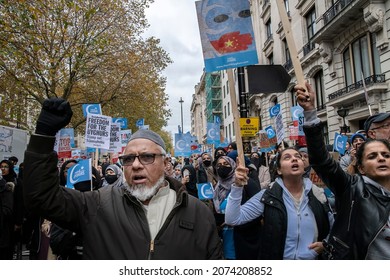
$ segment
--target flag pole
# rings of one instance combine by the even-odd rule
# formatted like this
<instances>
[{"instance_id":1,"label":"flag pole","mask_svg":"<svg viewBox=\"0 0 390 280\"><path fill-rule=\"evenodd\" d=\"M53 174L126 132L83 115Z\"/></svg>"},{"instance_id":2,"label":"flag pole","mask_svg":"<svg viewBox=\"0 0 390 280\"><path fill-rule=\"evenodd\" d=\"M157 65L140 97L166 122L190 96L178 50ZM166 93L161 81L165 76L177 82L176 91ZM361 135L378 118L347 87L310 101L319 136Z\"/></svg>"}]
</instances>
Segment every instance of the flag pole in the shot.
<instances>
[{"instance_id":1,"label":"flag pole","mask_svg":"<svg viewBox=\"0 0 390 280\"><path fill-rule=\"evenodd\" d=\"M240 118L237 103L235 87L233 74L232 69L228 69L227 71L231 102L234 121L234 125L236 137L237 150L239 162L241 165L245 166L245 164L243 148L242 140L240 128L240 121L239 123Z\"/></svg>"}]
</instances>

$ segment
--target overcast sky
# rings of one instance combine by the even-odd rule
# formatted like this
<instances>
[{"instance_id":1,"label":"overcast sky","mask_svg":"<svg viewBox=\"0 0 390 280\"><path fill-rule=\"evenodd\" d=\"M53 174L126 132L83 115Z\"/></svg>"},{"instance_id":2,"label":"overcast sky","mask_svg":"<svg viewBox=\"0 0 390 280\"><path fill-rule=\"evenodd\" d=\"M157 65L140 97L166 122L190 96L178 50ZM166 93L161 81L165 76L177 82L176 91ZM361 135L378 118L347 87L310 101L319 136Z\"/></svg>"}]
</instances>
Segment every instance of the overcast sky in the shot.
<instances>
[{"instance_id":1,"label":"overcast sky","mask_svg":"<svg viewBox=\"0 0 390 280\"><path fill-rule=\"evenodd\" d=\"M178 125L181 125L181 115L180 96L184 100L183 105L183 118L184 132L190 131L191 127L190 112L190 108L195 85L200 81L204 64L195 5L195 0L156 0L146 11L147 17L150 27L146 33L147 36L155 36L161 40L160 44L169 54L173 62L162 74L167 77L167 83L166 92L169 97L168 105L172 112L172 116L168 122L168 126L165 129L173 134L178 133Z\"/></svg>"}]
</instances>

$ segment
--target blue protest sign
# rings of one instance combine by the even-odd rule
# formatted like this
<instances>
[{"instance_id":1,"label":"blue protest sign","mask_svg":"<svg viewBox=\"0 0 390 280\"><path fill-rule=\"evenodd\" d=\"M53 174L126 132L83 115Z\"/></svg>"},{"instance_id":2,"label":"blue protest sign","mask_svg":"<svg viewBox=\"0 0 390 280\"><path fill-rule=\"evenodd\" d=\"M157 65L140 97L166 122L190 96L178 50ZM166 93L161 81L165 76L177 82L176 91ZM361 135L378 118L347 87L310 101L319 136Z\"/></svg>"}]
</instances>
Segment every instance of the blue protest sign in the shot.
<instances>
[{"instance_id":1,"label":"blue protest sign","mask_svg":"<svg viewBox=\"0 0 390 280\"><path fill-rule=\"evenodd\" d=\"M265 130L269 139L273 138L277 135L276 134L273 128L271 127L273 126L269 126L265 128Z\"/></svg>"},{"instance_id":2,"label":"blue protest sign","mask_svg":"<svg viewBox=\"0 0 390 280\"><path fill-rule=\"evenodd\" d=\"M342 135L336 132L335 134L335 138L333 147L334 151L340 152L339 153L339 154L344 155L346 150L346 144L348 140L348 137L344 135Z\"/></svg>"},{"instance_id":3,"label":"blue protest sign","mask_svg":"<svg viewBox=\"0 0 390 280\"><path fill-rule=\"evenodd\" d=\"M144 126L144 120L142 117L140 120L139 118L136 122L136 126L138 127L140 127Z\"/></svg>"},{"instance_id":4,"label":"blue protest sign","mask_svg":"<svg viewBox=\"0 0 390 280\"><path fill-rule=\"evenodd\" d=\"M250 1L224 0L204 0L195 2L198 20L204 60L205 64L205 72L219 71L225 69L241 67L249 65L254 65L258 63L258 58L256 48L255 39L250 12Z\"/></svg>"},{"instance_id":5,"label":"blue protest sign","mask_svg":"<svg viewBox=\"0 0 390 280\"><path fill-rule=\"evenodd\" d=\"M213 197L213 190L212 186L210 182L206 183L203 183L197 184L198 194L198 198L201 200L205 200L212 199Z\"/></svg>"},{"instance_id":6,"label":"blue protest sign","mask_svg":"<svg viewBox=\"0 0 390 280\"><path fill-rule=\"evenodd\" d=\"M67 173L67 182L66 187L70 188L74 188L74 184L78 183L79 182L88 181L92 179L92 174L91 159L87 159L85 160L81 160L76 164L69 169ZM91 185L91 189L92 191L92 187Z\"/></svg>"},{"instance_id":7,"label":"blue protest sign","mask_svg":"<svg viewBox=\"0 0 390 280\"><path fill-rule=\"evenodd\" d=\"M97 103L92 103L94 104L82 104L83 116L86 117L88 113L89 114L102 114L101 105Z\"/></svg>"},{"instance_id":8,"label":"blue protest sign","mask_svg":"<svg viewBox=\"0 0 390 280\"><path fill-rule=\"evenodd\" d=\"M270 117L272 118L278 115L280 111L280 104L277 104L273 106L269 109Z\"/></svg>"},{"instance_id":9,"label":"blue protest sign","mask_svg":"<svg viewBox=\"0 0 390 280\"><path fill-rule=\"evenodd\" d=\"M118 124L119 124L121 129L127 129L128 125L128 123L127 118L112 118L112 122Z\"/></svg>"}]
</instances>

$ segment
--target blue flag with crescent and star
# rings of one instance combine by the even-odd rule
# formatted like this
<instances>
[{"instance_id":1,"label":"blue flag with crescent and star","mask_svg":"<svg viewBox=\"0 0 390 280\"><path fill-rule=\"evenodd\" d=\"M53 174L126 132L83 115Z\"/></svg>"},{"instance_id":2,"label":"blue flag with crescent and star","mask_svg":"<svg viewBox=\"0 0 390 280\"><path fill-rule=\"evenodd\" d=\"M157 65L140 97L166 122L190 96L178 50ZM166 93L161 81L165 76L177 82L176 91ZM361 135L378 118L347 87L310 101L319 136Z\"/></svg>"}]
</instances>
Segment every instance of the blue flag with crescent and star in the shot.
<instances>
[{"instance_id":1,"label":"blue flag with crescent and star","mask_svg":"<svg viewBox=\"0 0 390 280\"><path fill-rule=\"evenodd\" d=\"M92 167L91 160L90 158L85 160L81 160L67 171L67 180L66 187L74 189L74 184L80 182L92 180ZM91 186L91 191L92 189L92 184Z\"/></svg>"},{"instance_id":2,"label":"blue flag with crescent and star","mask_svg":"<svg viewBox=\"0 0 390 280\"><path fill-rule=\"evenodd\" d=\"M101 105L97 103L94 103L90 104L82 104L83 116L86 117L87 117L87 114L102 114L102 112Z\"/></svg>"},{"instance_id":3,"label":"blue flag with crescent and star","mask_svg":"<svg viewBox=\"0 0 390 280\"><path fill-rule=\"evenodd\" d=\"M220 144L220 124L216 123L207 123L207 144L213 144L217 146Z\"/></svg>"},{"instance_id":4,"label":"blue flag with crescent and star","mask_svg":"<svg viewBox=\"0 0 390 280\"><path fill-rule=\"evenodd\" d=\"M175 134L175 143L174 156L177 157L181 156L185 157L189 157L192 153L191 149L192 139L193 139L191 134L189 132L184 134L183 133L179 133Z\"/></svg>"}]
</instances>

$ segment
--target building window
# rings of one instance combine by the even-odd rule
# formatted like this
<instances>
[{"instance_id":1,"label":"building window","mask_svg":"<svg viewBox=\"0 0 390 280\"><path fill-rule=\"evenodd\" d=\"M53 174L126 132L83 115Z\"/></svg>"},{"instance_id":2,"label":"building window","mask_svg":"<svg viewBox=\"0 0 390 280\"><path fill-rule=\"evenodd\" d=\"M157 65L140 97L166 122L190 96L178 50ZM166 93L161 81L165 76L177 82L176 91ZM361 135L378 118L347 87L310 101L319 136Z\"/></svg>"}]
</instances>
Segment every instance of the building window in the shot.
<instances>
[{"instance_id":1,"label":"building window","mask_svg":"<svg viewBox=\"0 0 390 280\"><path fill-rule=\"evenodd\" d=\"M328 144L329 144L329 134L327 122L326 121L322 127L323 131L323 135L325 143Z\"/></svg>"},{"instance_id":2,"label":"building window","mask_svg":"<svg viewBox=\"0 0 390 280\"><path fill-rule=\"evenodd\" d=\"M271 37L272 35L271 19L269 19L266 23L265 25L266 29L266 31L267 39Z\"/></svg>"},{"instance_id":3,"label":"building window","mask_svg":"<svg viewBox=\"0 0 390 280\"><path fill-rule=\"evenodd\" d=\"M227 80L226 83L226 94L229 95L229 85Z\"/></svg>"},{"instance_id":4,"label":"building window","mask_svg":"<svg viewBox=\"0 0 390 280\"><path fill-rule=\"evenodd\" d=\"M316 17L315 8L312 8L306 15L306 25L307 31L308 41L310 41L312 37L313 37L316 32Z\"/></svg>"},{"instance_id":5,"label":"building window","mask_svg":"<svg viewBox=\"0 0 390 280\"><path fill-rule=\"evenodd\" d=\"M228 116L230 116L230 102L227 103Z\"/></svg>"},{"instance_id":6,"label":"building window","mask_svg":"<svg viewBox=\"0 0 390 280\"><path fill-rule=\"evenodd\" d=\"M287 42L285 39L283 40L284 50L285 62L287 62L291 61L291 59L288 46Z\"/></svg>"},{"instance_id":7,"label":"building window","mask_svg":"<svg viewBox=\"0 0 390 280\"><path fill-rule=\"evenodd\" d=\"M289 17L290 15L289 4L288 0L284 0L284 3L286 11L288 15Z\"/></svg>"},{"instance_id":8,"label":"building window","mask_svg":"<svg viewBox=\"0 0 390 280\"><path fill-rule=\"evenodd\" d=\"M323 81L323 71L321 70L317 72L314 77L315 83L316 100L316 104L317 110L320 110L325 108L325 93Z\"/></svg>"},{"instance_id":9,"label":"building window","mask_svg":"<svg viewBox=\"0 0 390 280\"><path fill-rule=\"evenodd\" d=\"M297 103L295 91L293 88L290 93L291 99L291 103L292 107L295 106L297 106Z\"/></svg>"},{"instance_id":10,"label":"building window","mask_svg":"<svg viewBox=\"0 0 390 280\"><path fill-rule=\"evenodd\" d=\"M376 40L376 35L368 33L367 34L359 38L349 45L343 53L345 81L347 86L362 80L362 76L367 77L377 74L381 73L380 67L379 54L378 50L375 46Z\"/></svg>"},{"instance_id":11,"label":"building window","mask_svg":"<svg viewBox=\"0 0 390 280\"><path fill-rule=\"evenodd\" d=\"M232 138L231 124L229 124L229 137L228 138L230 142Z\"/></svg>"},{"instance_id":12,"label":"building window","mask_svg":"<svg viewBox=\"0 0 390 280\"><path fill-rule=\"evenodd\" d=\"M226 105L224 107L224 118L226 119L227 118L227 114Z\"/></svg>"},{"instance_id":13,"label":"building window","mask_svg":"<svg viewBox=\"0 0 390 280\"><path fill-rule=\"evenodd\" d=\"M278 105L278 101L277 96L275 96L271 99L270 103L271 101L270 108L276 105L277 103Z\"/></svg>"},{"instance_id":14,"label":"building window","mask_svg":"<svg viewBox=\"0 0 390 280\"><path fill-rule=\"evenodd\" d=\"M273 53L272 53L267 57L267 61L269 65L273 65L274 63Z\"/></svg>"}]
</instances>

